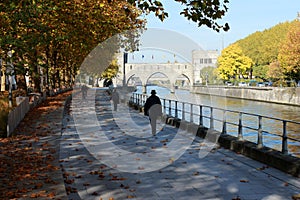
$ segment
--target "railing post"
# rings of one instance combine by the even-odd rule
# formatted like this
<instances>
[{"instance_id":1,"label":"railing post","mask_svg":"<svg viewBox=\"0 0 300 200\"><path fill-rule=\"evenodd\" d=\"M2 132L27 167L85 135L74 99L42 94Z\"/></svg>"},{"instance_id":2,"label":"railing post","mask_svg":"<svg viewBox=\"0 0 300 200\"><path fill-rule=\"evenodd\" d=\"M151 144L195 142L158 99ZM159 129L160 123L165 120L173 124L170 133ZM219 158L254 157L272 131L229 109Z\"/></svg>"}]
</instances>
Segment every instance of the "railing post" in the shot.
<instances>
[{"instance_id":1,"label":"railing post","mask_svg":"<svg viewBox=\"0 0 300 200\"><path fill-rule=\"evenodd\" d=\"M166 114L166 99L163 99L163 102L164 114Z\"/></svg>"},{"instance_id":2,"label":"railing post","mask_svg":"<svg viewBox=\"0 0 300 200\"><path fill-rule=\"evenodd\" d=\"M238 130L238 139L241 140L243 139L242 130L242 114L240 111L239 115L239 119Z\"/></svg>"},{"instance_id":3,"label":"railing post","mask_svg":"<svg viewBox=\"0 0 300 200\"><path fill-rule=\"evenodd\" d=\"M214 129L214 124L213 111L213 107L210 107L211 114L210 119L210 129L214 130L212 129Z\"/></svg>"},{"instance_id":4,"label":"railing post","mask_svg":"<svg viewBox=\"0 0 300 200\"><path fill-rule=\"evenodd\" d=\"M138 95L140 94L135 94L135 98L134 101L137 105L138 103Z\"/></svg>"},{"instance_id":5,"label":"railing post","mask_svg":"<svg viewBox=\"0 0 300 200\"><path fill-rule=\"evenodd\" d=\"M284 119L283 121L283 129L282 144L282 153L286 155L288 154L288 151L287 138L288 140L287 135L286 127L287 123Z\"/></svg>"},{"instance_id":6,"label":"railing post","mask_svg":"<svg viewBox=\"0 0 300 200\"><path fill-rule=\"evenodd\" d=\"M222 134L226 134L227 132L226 116L226 110L223 110L223 123Z\"/></svg>"},{"instance_id":7,"label":"railing post","mask_svg":"<svg viewBox=\"0 0 300 200\"><path fill-rule=\"evenodd\" d=\"M199 110L199 125L203 126L203 117L202 112L203 108L202 105L200 105Z\"/></svg>"},{"instance_id":8,"label":"railing post","mask_svg":"<svg viewBox=\"0 0 300 200\"><path fill-rule=\"evenodd\" d=\"M144 105L148 97L147 95L143 95L143 99L142 102Z\"/></svg>"},{"instance_id":9,"label":"railing post","mask_svg":"<svg viewBox=\"0 0 300 200\"><path fill-rule=\"evenodd\" d=\"M178 118L178 101L175 101L175 118Z\"/></svg>"},{"instance_id":10,"label":"railing post","mask_svg":"<svg viewBox=\"0 0 300 200\"><path fill-rule=\"evenodd\" d=\"M171 109L171 100L169 100L169 115L172 116Z\"/></svg>"},{"instance_id":11,"label":"railing post","mask_svg":"<svg viewBox=\"0 0 300 200\"><path fill-rule=\"evenodd\" d=\"M190 122L193 123L193 104L190 104Z\"/></svg>"},{"instance_id":12,"label":"railing post","mask_svg":"<svg viewBox=\"0 0 300 200\"><path fill-rule=\"evenodd\" d=\"M184 122L185 118L185 104L186 103L182 102L182 119Z\"/></svg>"},{"instance_id":13,"label":"railing post","mask_svg":"<svg viewBox=\"0 0 300 200\"><path fill-rule=\"evenodd\" d=\"M258 148L262 148L263 147L263 143L262 128L262 116L258 116L258 135L257 146Z\"/></svg>"},{"instance_id":14,"label":"railing post","mask_svg":"<svg viewBox=\"0 0 300 200\"><path fill-rule=\"evenodd\" d=\"M140 93L138 100L138 105L139 107L142 103L142 95Z\"/></svg>"}]
</instances>

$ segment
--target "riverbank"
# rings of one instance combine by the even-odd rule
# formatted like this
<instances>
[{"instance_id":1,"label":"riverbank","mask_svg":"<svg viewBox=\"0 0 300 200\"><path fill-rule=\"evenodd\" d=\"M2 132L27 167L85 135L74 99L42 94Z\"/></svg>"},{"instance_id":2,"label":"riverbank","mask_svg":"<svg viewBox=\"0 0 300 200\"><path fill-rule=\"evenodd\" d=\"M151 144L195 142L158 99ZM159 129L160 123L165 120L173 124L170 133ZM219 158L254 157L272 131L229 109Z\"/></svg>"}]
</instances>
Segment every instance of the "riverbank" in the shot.
<instances>
[{"instance_id":1,"label":"riverbank","mask_svg":"<svg viewBox=\"0 0 300 200\"><path fill-rule=\"evenodd\" d=\"M280 104L284 104L296 106L300 106L300 87L287 87L283 88L273 87L242 87L228 86L224 87L218 86L193 86L190 91L192 93L198 94L219 96L226 97L243 99L257 101L267 102Z\"/></svg>"}]
</instances>

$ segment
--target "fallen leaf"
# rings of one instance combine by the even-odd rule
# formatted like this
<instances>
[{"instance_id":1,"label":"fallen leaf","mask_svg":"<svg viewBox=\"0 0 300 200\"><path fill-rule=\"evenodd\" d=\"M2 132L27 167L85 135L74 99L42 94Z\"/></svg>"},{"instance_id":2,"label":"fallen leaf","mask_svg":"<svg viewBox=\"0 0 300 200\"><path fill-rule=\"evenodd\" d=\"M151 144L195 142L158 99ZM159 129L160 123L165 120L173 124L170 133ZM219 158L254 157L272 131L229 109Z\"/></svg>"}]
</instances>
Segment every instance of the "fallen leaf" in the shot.
<instances>
[{"instance_id":1,"label":"fallen leaf","mask_svg":"<svg viewBox=\"0 0 300 200\"><path fill-rule=\"evenodd\" d=\"M241 179L240 182L247 183L249 182L249 180Z\"/></svg>"},{"instance_id":2,"label":"fallen leaf","mask_svg":"<svg viewBox=\"0 0 300 200\"><path fill-rule=\"evenodd\" d=\"M97 196L99 194L97 192L93 192L92 194L93 196Z\"/></svg>"},{"instance_id":3,"label":"fallen leaf","mask_svg":"<svg viewBox=\"0 0 300 200\"><path fill-rule=\"evenodd\" d=\"M41 188L42 186L43 188L43 183L39 182L40 183L36 183L34 188L37 189Z\"/></svg>"},{"instance_id":4,"label":"fallen leaf","mask_svg":"<svg viewBox=\"0 0 300 200\"><path fill-rule=\"evenodd\" d=\"M200 174L200 172L194 172L194 174L192 175L196 176Z\"/></svg>"}]
</instances>

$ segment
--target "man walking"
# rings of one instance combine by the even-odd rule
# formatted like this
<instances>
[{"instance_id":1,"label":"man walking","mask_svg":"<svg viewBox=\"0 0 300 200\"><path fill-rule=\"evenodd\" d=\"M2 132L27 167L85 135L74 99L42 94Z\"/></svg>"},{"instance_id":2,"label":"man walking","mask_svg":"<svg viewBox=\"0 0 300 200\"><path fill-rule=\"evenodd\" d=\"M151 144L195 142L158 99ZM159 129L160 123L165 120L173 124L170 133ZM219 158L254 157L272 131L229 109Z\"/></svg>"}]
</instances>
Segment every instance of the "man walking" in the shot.
<instances>
[{"instance_id":1,"label":"man walking","mask_svg":"<svg viewBox=\"0 0 300 200\"><path fill-rule=\"evenodd\" d=\"M119 95L116 89L117 88L113 89L113 91L111 97L111 98L113 102L114 107L114 111L117 111L117 106L119 103Z\"/></svg>"},{"instance_id":2,"label":"man walking","mask_svg":"<svg viewBox=\"0 0 300 200\"><path fill-rule=\"evenodd\" d=\"M157 95L156 97L156 91L154 90L151 91L151 96L147 98L146 102L144 106L144 115L149 116L152 131L152 135L156 135L156 121L158 117L162 115L162 108L160 99Z\"/></svg>"},{"instance_id":3,"label":"man walking","mask_svg":"<svg viewBox=\"0 0 300 200\"><path fill-rule=\"evenodd\" d=\"M89 88L84 84L83 84L81 88L82 95L82 99L86 99L87 95L87 92Z\"/></svg>"}]
</instances>

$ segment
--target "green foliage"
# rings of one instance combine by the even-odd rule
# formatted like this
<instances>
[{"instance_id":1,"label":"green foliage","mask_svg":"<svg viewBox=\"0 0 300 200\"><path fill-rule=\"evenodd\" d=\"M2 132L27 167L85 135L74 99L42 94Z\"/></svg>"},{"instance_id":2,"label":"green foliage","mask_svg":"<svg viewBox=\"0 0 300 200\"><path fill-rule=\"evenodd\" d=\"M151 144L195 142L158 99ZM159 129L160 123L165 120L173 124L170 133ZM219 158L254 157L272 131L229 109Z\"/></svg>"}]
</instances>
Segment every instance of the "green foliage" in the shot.
<instances>
[{"instance_id":1,"label":"green foliage","mask_svg":"<svg viewBox=\"0 0 300 200\"><path fill-rule=\"evenodd\" d=\"M217 78L217 76L215 72L216 68L214 67L213 67L207 66L209 67L205 67L201 69L200 74L200 75L203 81L204 79L205 83L207 81L208 84L211 84L215 82Z\"/></svg>"},{"instance_id":2,"label":"green foliage","mask_svg":"<svg viewBox=\"0 0 300 200\"><path fill-rule=\"evenodd\" d=\"M259 66L255 65L257 66L253 66L252 71L252 76L256 77L254 78L259 78L265 81L268 79L268 74L267 74L269 70L269 66L267 65L263 66Z\"/></svg>"},{"instance_id":3,"label":"green foliage","mask_svg":"<svg viewBox=\"0 0 300 200\"><path fill-rule=\"evenodd\" d=\"M79 0L75 1L69 0L4 0L0 2L0 55L4 60L8 60L7 53L11 49L15 51L12 59L18 78L18 87L26 86L24 76L27 72L33 81L35 90L41 91L41 76L47 74L47 79L43 82L44 86L49 85L53 87L60 87L60 84L71 85L78 70L85 58L95 47L113 36L128 30L132 30L132 34L126 35L125 39L120 37L109 49L104 60L102 58L99 64L91 63L94 65L81 70L86 72L91 69L90 74L96 74L102 70L96 69L99 65L105 67L109 65L112 59L112 53L120 46L126 49L134 50L139 34L139 30L145 27L145 20L140 18L143 13L154 13L159 19L164 20L168 15L160 1L144 0L130 0L126 1L122 0L115 1L97 0ZM181 0L173 0L182 4L183 8L182 15L195 22L200 26L205 25L217 31L229 29L228 23L221 25L216 21L222 18L227 11L228 0L206 0L208 1L196 0L189 1ZM86 63L92 62L91 59Z\"/></svg>"},{"instance_id":4,"label":"green foliage","mask_svg":"<svg viewBox=\"0 0 300 200\"><path fill-rule=\"evenodd\" d=\"M234 79L243 78L247 77L251 69L252 65L252 60L248 57L244 55L240 47L236 44L232 44L226 48L222 51L221 56L218 57L218 64L217 73L219 78L223 80L228 80L232 78Z\"/></svg>"},{"instance_id":5,"label":"green foliage","mask_svg":"<svg viewBox=\"0 0 300 200\"><path fill-rule=\"evenodd\" d=\"M261 32L256 32L243 39L240 40L235 43L241 47L243 53L252 59L254 64L253 69L253 76L261 78L262 80L266 80L270 79L272 80L295 79L300 80L300 73L299 60L300 52L299 48L300 44L299 40L299 31L300 25L298 20L293 20L295 21L280 23L275 26L265 30Z\"/></svg>"},{"instance_id":6,"label":"green foliage","mask_svg":"<svg viewBox=\"0 0 300 200\"><path fill-rule=\"evenodd\" d=\"M119 67L116 60L113 60L111 63L101 75L101 79L112 79L116 77L119 70Z\"/></svg>"},{"instance_id":7,"label":"green foliage","mask_svg":"<svg viewBox=\"0 0 300 200\"><path fill-rule=\"evenodd\" d=\"M0 39L0 56L7 61L7 52L11 49L16 50L12 59L17 72L24 76L27 70L33 81L37 91L41 90L40 86L41 74L49 74L47 81L54 87L58 87L64 81L68 80L70 85L81 64L90 51L100 43L106 40L112 36L127 30L144 28L145 21L139 18L142 13L139 9L125 1L103 1L90 0L86 1L56 0L29 0L19 1L15 0L9 1L5 0L0 3L0 22L1 26ZM118 42L122 41L121 38Z\"/></svg>"},{"instance_id":8,"label":"green foliage","mask_svg":"<svg viewBox=\"0 0 300 200\"><path fill-rule=\"evenodd\" d=\"M284 79L284 75L283 70L280 66L280 65L279 61L274 61L276 62L272 62L269 66L269 69L267 73L268 80L269 79L275 81L279 80L283 80Z\"/></svg>"},{"instance_id":9,"label":"green foliage","mask_svg":"<svg viewBox=\"0 0 300 200\"><path fill-rule=\"evenodd\" d=\"M278 52L280 46L283 40L285 40L286 34L291 24L290 22L284 22L286 23L281 23L269 29L267 29L261 32L256 32L252 34L247 37L236 42L241 48L244 54L251 58L254 63L254 65L261 66L269 65L271 63L277 60Z\"/></svg>"},{"instance_id":10,"label":"green foliage","mask_svg":"<svg viewBox=\"0 0 300 200\"><path fill-rule=\"evenodd\" d=\"M189 1L183 0L174 0L181 3L185 6L185 7L181 13L183 15L188 19L197 23L199 27L203 25L206 25L207 27L217 31L218 33L221 29L228 32L229 28L228 22L223 25L219 25L216 20L220 19L224 16L228 9L227 4L230 2L227 0L222 1L220 0L205 0L207 1L199 0L193 0Z\"/></svg>"},{"instance_id":11,"label":"green foliage","mask_svg":"<svg viewBox=\"0 0 300 200\"><path fill-rule=\"evenodd\" d=\"M180 14L187 18L187 19L197 23L199 27L204 25L218 32L221 30L228 31L229 27L228 22L223 25L216 21L224 16L228 9L227 5L229 4L229 0L192 0L188 1L184 0L173 0L182 4L183 8L182 12ZM129 0L129 2L141 9L145 13L154 13L159 19L163 21L164 19L168 17L168 14L165 10L162 3L156 0L155 1L149 0Z\"/></svg>"}]
</instances>

